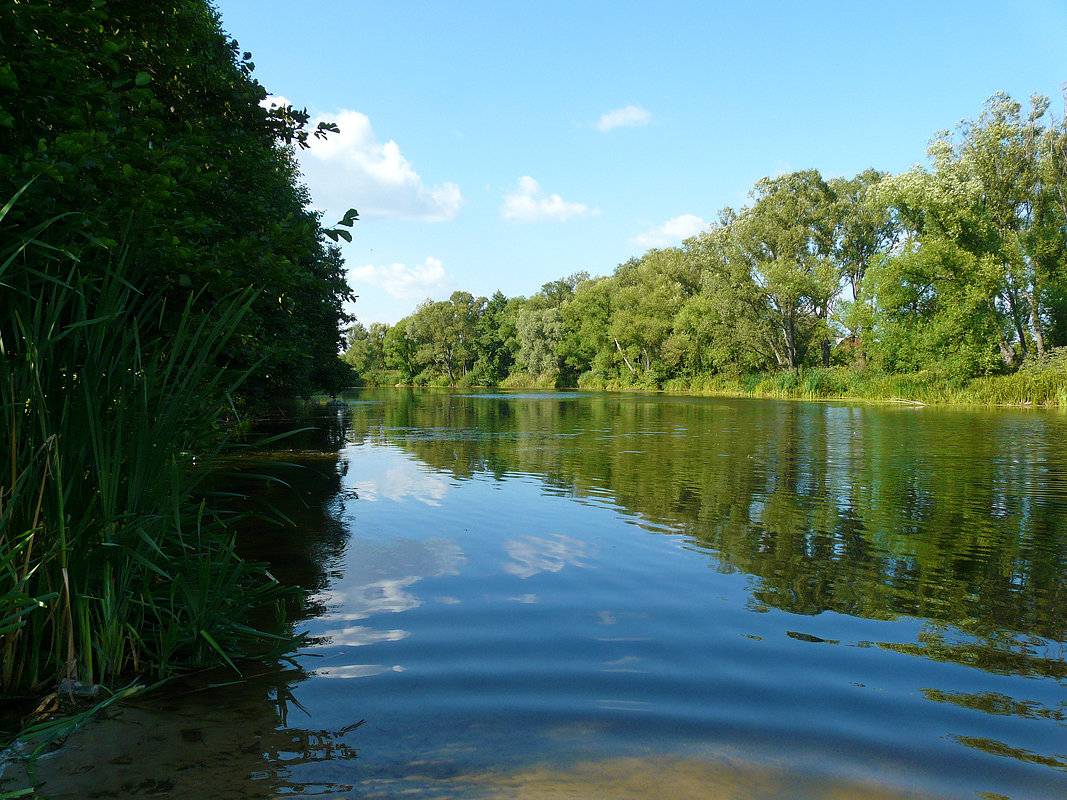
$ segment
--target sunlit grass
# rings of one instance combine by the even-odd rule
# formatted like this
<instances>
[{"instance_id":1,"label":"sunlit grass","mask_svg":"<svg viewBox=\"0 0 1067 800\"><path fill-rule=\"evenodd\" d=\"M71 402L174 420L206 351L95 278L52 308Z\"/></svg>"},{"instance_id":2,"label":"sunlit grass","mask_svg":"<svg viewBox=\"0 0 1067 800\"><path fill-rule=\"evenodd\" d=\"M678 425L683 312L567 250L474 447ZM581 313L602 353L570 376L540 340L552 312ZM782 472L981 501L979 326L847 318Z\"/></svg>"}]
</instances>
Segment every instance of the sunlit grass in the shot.
<instances>
[{"instance_id":1,"label":"sunlit grass","mask_svg":"<svg viewBox=\"0 0 1067 800\"><path fill-rule=\"evenodd\" d=\"M779 371L738 376L718 374L672 379L659 386L624 383L603 379L589 373L584 374L579 381L580 388L596 390L661 389L665 391L724 396L790 399L837 399L880 402L904 402L934 404L1036 406L1067 408L1067 370L1061 361L1053 359L1046 364L1025 368L1014 374L983 377L967 380L945 375L935 370L908 374L891 374L857 371L848 367L806 368L795 371Z\"/></svg>"}]
</instances>

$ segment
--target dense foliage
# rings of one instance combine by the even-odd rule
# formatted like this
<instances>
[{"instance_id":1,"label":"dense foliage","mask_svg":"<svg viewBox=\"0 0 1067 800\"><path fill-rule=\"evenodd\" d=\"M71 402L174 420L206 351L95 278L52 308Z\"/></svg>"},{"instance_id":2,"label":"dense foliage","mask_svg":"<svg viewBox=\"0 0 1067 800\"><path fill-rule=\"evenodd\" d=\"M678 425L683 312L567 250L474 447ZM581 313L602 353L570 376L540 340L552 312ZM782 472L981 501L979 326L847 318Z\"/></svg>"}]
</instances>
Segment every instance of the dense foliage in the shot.
<instances>
[{"instance_id":1,"label":"dense foliage","mask_svg":"<svg viewBox=\"0 0 1067 800\"><path fill-rule=\"evenodd\" d=\"M189 297L196 296L196 309L205 311L234 292L253 287L259 292L222 360L235 368L256 367L244 391L260 395L340 388L350 377L337 358L346 317L341 305L349 296L338 251L328 242L299 179L292 146L329 131L328 124L308 132L307 115L289 108L262 109L267 92L252 76L251 56L226 37L208 0L176 0L165 4L115 0L71 0L62 4L7 0L0 3L0 46L15 58L0 59L0 196L6 200L31 183L5 223L9 230L27 230L43 220L70 214L56 223L57 233L71 243L70 227L110 244L135 240L138 244L125 263L129 278L138 288L162 291L170 306L161 333L170 331Z\"/></svg>"},{"instance_id":2,"label":"dense foliage","mask_svg":"<svg viewBox=\"0 0 1067 800\"><path fill-rule=\"evenodd\" d=\"M291 646L293 639L251 625L283 591L264 567L247 563L234 550L231 509L205 488L222 435L216 426L238 390L253 400L346 386L351 372L337 357L349 294L335 240L348 231L323 228L299 183L293 148L336 129L327 123L309 131L306 112L260 106L267 93L252 77L251 57L225 36L207 0L182 0L161 4L114 0L74 0L58 3L0 0L0 343L0 694L53 688L58 677L107 683L132 672L153 677ZM338 224L351 227L354 209Z\"/></svg>"},{"instance_id":3,"label":"dense foliage","mask_svg":"<svg viewBox=\"0 0 1067 800\"><path fill-rule=\"evenodd\" d=\"M126 277L124 253L92 240L64 241L57 227L41 226L12 247L0 249L0 280L6 292L0 320L0 401L4 466L0 476L0 694L52 685L57 677L108 683L131 670L161 676L177 668L229 661L274 638L257 633L247 623L261 603L278 597L280 587L268 574L238 557L220 511L205 501L202 483L212 462L220 404L240 379L215 366L250 306L251 293L232 298L206 317L187 310L175 318L170 336L146 336L169 314L163 293L140 294Z\"/></svg>"},{"instance_id":4,"label":"dense foliage","mask_svg":"<svg viewBox=\"0 0 1067 800\"><path fill-rule=\"evenodd\" d=\"M724 209L711 229L673 248L652 250L617 267L612 275L594 279L583 273L547 284L530 298L476 298L459 291L447 302L426 302L395 326L354 327L346 357L368 383L576 385L594 387L706 388L726 378L848 367L857 374L890 376L919 373L942 385L1041 367L1056 369L1052 351L1067 345L1067 123L1050 115L1048 99L1035 96L1027 110L1003 93L992 97L979 117L933 139L929 164L894 177L871 169L851 178L825 179L814 169L759 180L743 209Z\"/></svg>"}]
</instances>

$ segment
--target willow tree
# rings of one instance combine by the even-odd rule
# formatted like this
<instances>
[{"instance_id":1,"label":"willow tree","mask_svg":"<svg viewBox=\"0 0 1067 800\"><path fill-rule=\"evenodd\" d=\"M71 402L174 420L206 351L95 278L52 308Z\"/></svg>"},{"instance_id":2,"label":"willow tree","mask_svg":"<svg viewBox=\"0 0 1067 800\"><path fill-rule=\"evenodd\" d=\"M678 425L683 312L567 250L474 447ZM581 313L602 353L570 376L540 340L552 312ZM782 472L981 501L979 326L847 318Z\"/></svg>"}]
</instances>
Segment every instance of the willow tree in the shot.
<instances>
[{"instance_id":1,"label":"willow tree","mask_svg":"<svg viewBox=\"0 0 1067 800\"><path fill-rule=\"evenodd\" d=\"M812 342L820 344L823 365L829 366L831 336L828 318L840 288L836 269L832 259L835 203L834 192L815 169L759 180L752 191L753 204L741 211L732 226L736 232L737 255L748 265L753 281L760 288L771 333L768 343L780 367L796 370Z\"/></svg>"},{"instance_id":2,"label":"willow tree","mask_svg":"<svg viewBox=\"0 0 1067 800\"><path fill-rule=\"evenodd\" d=\"M952 149L952 157L966 165L980 188L980 204L976 212L983 217L990 230L988 247L1001 266L1003 275L999 298L1012 322L1023 356L1027 355L1031 336L1038 356L1045 356L1047 318L1053 294L1063 292L1065 229L1064 191L1067 174L1064 149L1067 128L1050 117L1048 97L1033 95L1028 113L1005 93L994 94L977 120L964 122L959 127L960 142Z\"/></svg>"},{"instance_id":3,"label":"willow tree","mask_svg":"<svg viewBox=\"0 0 1067 800\"><path fill-rule=\"evenodd\" d=\"M867 340L871 336L872 310L864 298L864 283L867 272L878 259L892 249L899 237L899 225L883 195L876 190L887 174L873 169L869 169L851 178L833 178L829 183L837 199L834 257L840 278L852 297L840 303L837 318L847 331L855 354L861 367L865 365Z\"/></svg>"},{"instance_id":4,"label":"willow tree","mask_svg":"<svg viewBox=\"0 0 1067 800\"><path fill-rule=\"evenodd\" d=\"M882 182L908 239L907 257L913 264L928 261L927 273L938 277L927 293L942 295L945 302L930 306L932 313L950 313L959 320L958 337L968 339L981 327L987 346L999 353L1002 368L1011 368L1032 351L1044 356L1049 332L1061 327L1065 282L1065 236L1067 225L1065 142L1067 131L1048 114L1048 99L1035 95L1028 113L1005 93L992 96L979 118L960 123L955 135L944 131L933 140L929 152L931 168L920 167Z\"/></svg>"}]
</instances>

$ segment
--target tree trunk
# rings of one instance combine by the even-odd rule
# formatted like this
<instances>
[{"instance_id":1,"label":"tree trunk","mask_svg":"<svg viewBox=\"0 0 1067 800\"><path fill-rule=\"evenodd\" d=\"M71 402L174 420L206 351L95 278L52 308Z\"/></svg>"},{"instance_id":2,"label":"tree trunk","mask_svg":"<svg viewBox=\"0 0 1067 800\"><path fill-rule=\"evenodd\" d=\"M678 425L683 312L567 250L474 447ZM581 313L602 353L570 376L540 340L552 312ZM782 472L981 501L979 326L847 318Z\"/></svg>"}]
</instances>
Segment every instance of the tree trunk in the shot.
<instances>
[{"instance_id":1,"label":"tree trunk","mask_svg":"<svg viewBox=\"0 0 1067 800\"><path fill-rule=\"evenodd\" d=\"M1014 353L1002 336L999 341L999 346L1002 359L1005 366L1010 367L1014 365Z\"/></svg>"},{"instance_id":2,"label":"tree trunk","mask_svg":"<svg viewBox=\"0 0 1067 800\"><path fill-rule=\"evenodd\" d=\"M629 361L619 343L616 337L612 337L615 343L618 350L631 374L635 374L635 370Z\"/></svg>"},{"instance_id":3,"label":"tree trunk","mask_svg":"<svg viewBox=\"0 0 1067 800\"><path fill-rule=\"evenodd\" d=\"M1044 358L1046 353L1044 340L1037 299L1038 291L1035 285L1033 292L1024 292L1024 296L1026 297L1030 310L1031 321L1037 354L1038 358Z\"/></svg>"},{"instance_id":4,"label":"tree trunk","mask_svg":"<svg viewBox=\"0 0 1067 800\"><path fill-rule=\"evenodd\" d=\"M787 313L783 320L782 329L784 341L786 359L790 370L795 370L797 366L797 355L796 340L795 321L792 313Z\"/></svg>"},{"instance_id":5,"label":"tree trunk","mask_svg":"<svg viewBox=\"0 0 1067 800\"><path fill-rule=\"evenodd\" d=\"M1019 339L1023 358L1028 355L1028 347L1025 334L1025 327L1021 318L1026 316L1020 314L1018 307L1018 303L1014 290L1010 289L1006 292L1012 321Z\"/></svg>"}]
</instances>

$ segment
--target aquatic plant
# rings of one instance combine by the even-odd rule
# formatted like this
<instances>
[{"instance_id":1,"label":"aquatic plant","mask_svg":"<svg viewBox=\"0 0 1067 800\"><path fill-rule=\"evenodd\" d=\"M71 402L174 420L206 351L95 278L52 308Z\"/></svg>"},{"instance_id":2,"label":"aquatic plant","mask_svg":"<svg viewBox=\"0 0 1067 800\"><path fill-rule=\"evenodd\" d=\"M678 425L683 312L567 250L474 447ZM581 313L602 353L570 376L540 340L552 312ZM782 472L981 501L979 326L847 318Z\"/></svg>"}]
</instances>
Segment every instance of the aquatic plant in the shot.
<instances>
[{"instance_id":1,"label":"aquatic plant","mask_svg":"<svg viewBox=\"0 0 1067 800\"><path fill-rule=\"evenodd\" d=\"M243 375L218 368L253 295L245 291L218 304L210 315L168 309L161 293L135 287L127 278L126 265L136 236L128 233L120 246L77 233L76 220L64 219L63 235L53 236L57 217L24 231L4 229L0 257L0 453L0 694L39 689L64 678L104 684L132 672L159 676L189 666L228 663L263 648L284 649L293 640L249 626L250 615L283 592L264 567L240 560L221 511L211 504L202 484L224 441L216 423ZM0 210L1 226L15 198Z\"/></svg>"}]
</instances>

